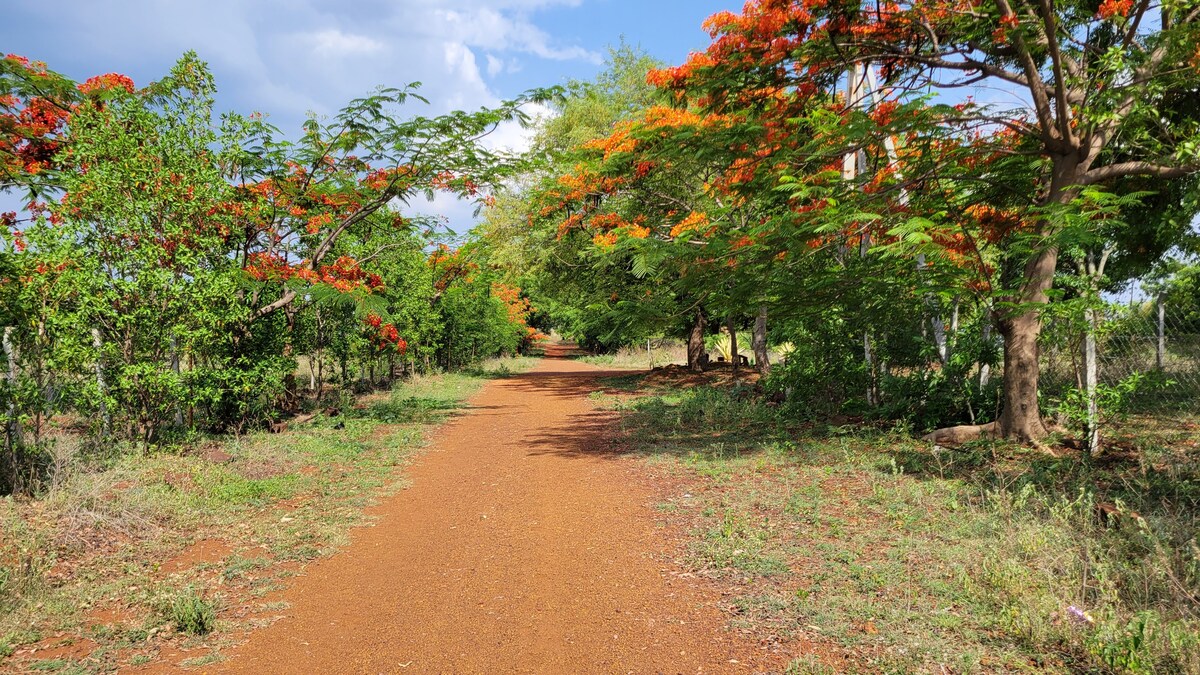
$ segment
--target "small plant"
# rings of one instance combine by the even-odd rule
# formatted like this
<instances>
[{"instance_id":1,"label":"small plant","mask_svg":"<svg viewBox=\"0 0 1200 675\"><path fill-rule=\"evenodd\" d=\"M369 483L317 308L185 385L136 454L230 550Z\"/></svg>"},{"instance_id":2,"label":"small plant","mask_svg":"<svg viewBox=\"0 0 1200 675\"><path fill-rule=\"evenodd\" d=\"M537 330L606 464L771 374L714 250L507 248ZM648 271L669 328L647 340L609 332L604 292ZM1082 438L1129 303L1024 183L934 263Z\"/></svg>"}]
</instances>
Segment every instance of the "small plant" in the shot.
<instances>
[{"instance_id":1,"label":"small plant","mask_svg":"<svg viewBox=\"0 0 1200 675\"><path fill-rule=\"evenodd\" d=\"M174 628L183 633L191 635L206 635L214 630L216 623L217 609L215 603L191 587L187 587L168 601L166 608L166 617Z\"/></svg>"},{"instance_id":2,"label":"small plant","mask_svg":"<svg viewBox=\"0 0 1200 675\"><path fill-rule=\"evenodd\" d=\"M1135 372L1113 386L1101 383L1096 386L1096 404L1099 414L1096 424L1102 428L1124 420L1128 414L1129 403L1133 396L1143 388L1145 374ZM1088 393L1085 389L1073 388L1066 393L1057 409L1058 414L1064 421L1067 427L1082 438L1087 438L1089 416Z\"/></svg>"}]
</instances>

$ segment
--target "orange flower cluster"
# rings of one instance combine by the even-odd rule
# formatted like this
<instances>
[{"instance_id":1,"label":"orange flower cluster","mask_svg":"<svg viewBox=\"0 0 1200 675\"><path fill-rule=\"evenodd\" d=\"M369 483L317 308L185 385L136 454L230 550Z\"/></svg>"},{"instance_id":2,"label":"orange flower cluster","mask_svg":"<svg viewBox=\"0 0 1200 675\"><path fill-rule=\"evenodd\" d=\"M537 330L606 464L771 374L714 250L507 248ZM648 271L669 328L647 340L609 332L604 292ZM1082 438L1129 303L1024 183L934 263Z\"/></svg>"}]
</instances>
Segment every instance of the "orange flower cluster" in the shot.
<instances>
[{"instance_id":1,"label":"orange flower cluster","mask_svg":"<svg viewBox=\"0 0 1200 675\"><path fill-rule=\"evenodd\" d=\"M597 233L593 238L593 244L599 248L608 248L614 246L618 240L618 234L614 231Z\"/></svg>"},{"instance_id":2,"label":"orange flower cluster","mask_svg":"<svg viewBox=\"0 0 1200 675\"><path fill-rule=\"evenodd\" d=\"M244 271L252 278L258 281L269 281L274 282L285 281L297 275L297 269L287 263L283 256L265 252L256 252L249 255Z\"/></svg>"},{"instance_id":3,"label":"orange flower cluster","mask_svg":"<svg viewBox=\"0 0 1200 675\"><path fill-rule=\"evenodd\" d=\"M709 225L709 220L706 214L701 212L691 212L671 229L670 234L671 238L676 238L686 233L698 230Z\"/></svg>"},{"instance_id":4,"label":"orange flower cluster","mask_svg":"<svg viewBox=\"0 0 1200 675\"><path fill-rule=\"evenodd\" d=\"M589 221L589 225L593 228L607 231L629 224L620 215L610 213L600 214L595 216Z\"/></svg>"},{"instance_id":5,"label":"orange flower cluster","mask_svg":"<svg viewBox=\"0 0 1200 675\"><path fill-rule=\"evenodd\" d=\"M548 337L533 327L528 326L528 317L537 310L535 309L527 298L521 296L521 288L511 286L501 283L494 283L491 289L492 295L504 304L509 321L524 328L525 334L523 338L526 345L539 340L544 340Z\"/></svg>"},{"instance_id":6,"label":"orange flower cluster","mask_svg":"<svg viewBox=\"0 0 1200 675\"><path fill-rule=\"evenodd\" d=\"M406 165L390 169L381 169L372 171L363 179L362 184L372 190L382 190L393 184L396 180L412 175L412 168Z\"/></svg>"},{"instance_id":7,"label":"orange flower cluster","mask_svg":"<svg viewBox=\"0 0 1200 675\"><path fill-rule=\"evenodd\" d=\"M1133 6L1133 0L1104 0L1101 4L1097 13L1097 17L1105 20L1110 19L1115 16L1127 17Z\"/></svg>"},{"instance_id":8,"label":"orange flower cluster","mask_svg":"<svg viewBox=\"0 0 1200 675\"><path fill-rule=\"evenodd\" d=\"M610 159L612 155L631 152L637 148L637 140L630 136L636 127L633 122L627 121L617 124L613 133L606 137L585 142L582 148L601 151L605 160Z\"/></svg>"},{"instance_id":9,"label":"orange flower cluster","mask_svg":"<svg viewBox=\"0 0 1200 675\"><path fill-rule=\"evenodd\" d=\"M362 270L357 261L347 256L341 256L331 265L322 265L315 270L305 267L300 268L295 271L295 276L314 284L324 284L332 287L339 292L346 293L361 289L371 292L382 291L385 287L382 279L379 275Z\"/></svg>"},{"instance_id":10,"label":"orange flower cluster","mask_svg":"<svg viewBox=\"0 0 1200 675\"><path fill-rule=\"evenodd\" d=\"M0 101L0 156L5 158L6 169L13 172L35 175L55 166L61 144L59 139L70 116L70 111L45 98L33 98L23 103L13 96L5 96Z\"/></svg>"},{"instance_id":11,"label":"orange flower cluster","mask_svg":"<svg viewBox=\"0 0 1200 675\"><path fill-rule=\"evenodd\" d=\"M439 276L434 280L434 287L437 292L444 292L455 281L460 278L470 281L473 273L479 269L477 264L466 259L465 255L460 251L454 250L443 244L439 245L430 255L427 261L428 266L438 272Z\"/></svg>"},{"instance_id":12,"label":"orange flower cluster","mask_svg":"<svg viewBox=\"0 0 1200 675\"><path fill-rule=\"evenodd\" d=\"M650 234L650 229L641 225L634 224L629 226L626 231L628 236L635 239L646 239Z\"/></svg>"},{"instance_id":13,"label":"orange flower cluster","mask_svg":"<svg viewBox=\"0 0 1200 675\"><path fill-rule=\"evenodd\" d=\"M999 209L989 205L977 204L968 207L965 211L966 216L972 220L986 241L991 244L996 244L1013 232L1021 228L1023 224L1019 216L1012 212Z\"/></svg>"},{"instance_id":14,"label":"orange flower cluster","mask_svg":"<svg viewBox=\"0 0 1200 675\"><path fill-rule=\"evenodd\" d=\"M346 293L361 289L371 292L381 291L385 288L382 278L377 274L369 273L361 269L357 261L347 256L340 257L330 265L321 265L315 270L302 264L297 266L289 264L280 253L256 252L249 255L244 271L254 280L279 283L296 277L312 284L322 284L330 286L339 292Z\"/></svg>"},{"instance_id":15,"label":"orange flower cluster","mask_svg":"<svg viewBox=\"0 0 1200 675\"><path fill-rule=\"evenodd\" d=\"M719 64L732 66L777 63L786 60L809 34L813 19L810 9L824 6L824 1L796 3L789 0L749 0L740 15L726 11L718 12L705 21L704 27L714 39L705 53L693 52L682 66L651 70L647 77L647 82L657 87L682 91L695 75ZM790 35L785 34L784 27L796 27Z\"/></svg>"},{"instance_id":16,"label":"orange flower cluster","mask_svg":"<svg viewBox=\"0 0 1200 675\"><path fill-rule=\"evenodd\" d=\"M132 79L124 75L116 73L109 73L92 77L77 85L78 90L85 94L117 88L123 89L129 93L133 93L135 89L134 83Z\"/></svg>"}]
</instances>

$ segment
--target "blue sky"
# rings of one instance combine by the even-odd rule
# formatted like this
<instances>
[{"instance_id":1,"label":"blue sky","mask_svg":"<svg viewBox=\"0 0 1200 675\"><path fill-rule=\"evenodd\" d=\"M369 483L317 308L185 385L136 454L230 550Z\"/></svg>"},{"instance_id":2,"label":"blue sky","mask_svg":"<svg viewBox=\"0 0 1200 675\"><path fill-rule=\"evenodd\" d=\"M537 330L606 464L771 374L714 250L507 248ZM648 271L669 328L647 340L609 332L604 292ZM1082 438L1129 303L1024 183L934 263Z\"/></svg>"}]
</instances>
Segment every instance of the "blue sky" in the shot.
<instances>
[{"instance_id":1,"label":"blue sky","mask_svg":"<svg viewBox=\"0 0 1200 675\"><path fill-rule=\"evenodd\" d=\"M268 114L272 122L287 132L296 129L309 111L327 115L378 85L396 86L419 80L433 107L414 110L423 114L488 105L531 88L593 77L599 70L606 48L624 39L672 65L709 43L700 25L707 16L722 9L739 10L742 2L721 0L219 0L6 0L0 35L0 49L47 62L51 68L78 80L109 71L128 74L139 86L162 76L183 52L192 48L213 67L219 89L219 104L223 109ZM419 208L448 215L455 230L466 230L471 220L469 207L443 200ZM511 128L497 141L514 148L523 144L521 131Z\"/></svg>"}]
</instances>

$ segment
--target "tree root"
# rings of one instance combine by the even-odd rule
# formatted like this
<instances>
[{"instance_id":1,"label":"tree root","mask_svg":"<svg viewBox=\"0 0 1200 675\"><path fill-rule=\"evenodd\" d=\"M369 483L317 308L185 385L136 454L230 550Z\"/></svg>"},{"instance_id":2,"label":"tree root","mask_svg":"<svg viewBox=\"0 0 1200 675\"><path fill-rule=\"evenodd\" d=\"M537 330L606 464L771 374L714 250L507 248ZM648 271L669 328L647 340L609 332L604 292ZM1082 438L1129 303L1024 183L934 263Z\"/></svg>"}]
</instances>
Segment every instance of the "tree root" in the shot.
<instances>
[{"instance_id":1,"label":"tree root","mask_svg":"<svg viewBox=\"0 0 1200 675\"><path fill-rule=\"evenodd\" d=\"M955 446L984 438L995 438L995 422L979 425L964 425L944 428L936 430L922 437L922 440L928 441L941 446Z\"/></svg>"},{"instance_id":2,"label":"tree root","mask_svg":"<svg viewBox=\"0 0 1200 675\"><path fill-rule=\"evenodd\" d=\"M975 440L998 438L996 422L979 425L963 425L938 429L922 437L922 440L944 447L956 447ZM1025 444L1051 457L1058 457L1059 453L1055 449L1038 439L1030 439ZM1047 426L1048 431L1058 431L1057 427Z\"/></svg>"}]
</instances>

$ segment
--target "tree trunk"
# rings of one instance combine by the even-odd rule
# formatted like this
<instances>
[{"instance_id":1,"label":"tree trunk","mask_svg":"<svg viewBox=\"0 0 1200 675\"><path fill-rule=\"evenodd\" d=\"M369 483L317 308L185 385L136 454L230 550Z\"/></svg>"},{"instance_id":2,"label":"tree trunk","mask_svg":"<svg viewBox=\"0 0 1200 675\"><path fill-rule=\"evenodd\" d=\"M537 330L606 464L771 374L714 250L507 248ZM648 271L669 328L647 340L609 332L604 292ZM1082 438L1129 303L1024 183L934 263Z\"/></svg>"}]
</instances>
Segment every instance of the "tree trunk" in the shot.
<instances>
[{"instance_id":1,"label":"tree trunk","mask_svg":"<svg viewBox=\"0 0 1200 675\"><path fill-rule=\"evenodd\" d=\"M178 349L177 338L173 335L169 339L170 359L170 367L177 381L181 379L181 367ZM182 428L184 423L184 418L182 408L178 399L175 403L174 417L173 420L176 428Z\"/></svg>"},{"instance_id":2,"label":"tree trunk","mask_svg":"<svg viewBox=\"0 0 1200 675\"><path fill-rule=\"evenodd\" d=\"M1034 254L1025 264L1020 288L1012 299L1015 306L1006 312L999 323L1004 342L1003 407L997 423L997 434L1003 438L1025 442L1038 440L1048 434L1039 411L1039 380L1040 370L1038 341L1042 328L1041 309L1049 303L1048 292L1053 284L1057 264L1058 248L1051 245ZM1053 157L1053 173L1044 204L1069 204L1078 194L1080 159L1079 155L1061 155ZM1043 220L1036 234L1050 241L1055 233L1052 224Z\"/></svg>"},{"instance_id":3,"label":"tree trunk","mask_svg":"<svg viewBox=\"0 0 1200 675\"><path fill-rule=\"evenodd\" d=\"M767 345L766 331L767 327L767 306L761 306L756 316L752 336L752 349L754 354L756 367L759 373L763 376L769 375L771 367Z\"/></svg>"},{"instance_id":4,"label":"tree trunk","mask_svg":"<svg viewBox=\"0 0 1200 675\"><path fill-rule=\"evenodd\" d=\"M706 321L703 310L698 307L695 320L689 333L687 350L688 368L695 372L701 372L704 366L703 359L705 355L704 337Z\"/></svg>"},{"instance_id":5,"label":"tree trunk","mask_svg":"<svg viewBox=\"0 0 1200 675\"><path fill-rule=\"evenodd\" d=\"M296 312L292 305L288 305L285 310L286 326L286 331L282 353L285 358L294 358L294 336ZM284 377L284 408L289 411L294 410L299 397L294 368L294 363L292 368Z\"/></svg>"},{"instance_id":6,"label":"tree trunk","mask_svg":"<svg viewBox=\"0 0 1200 675\"><path fill-rule=\"evenodd\" d=\"M730 341L730 355L733 379L736 381L739 373L739 355L737 339L734 322L733 315L731 312L726 318L726 331L728 332Z\"/></svg>"},{"instance_id":7,"label":"tree trunk","mask_svg":"<svg viewBox=\"0 0 1200 675\"><path fill-rule=\"evenodd\" d=\"M990 381L991 371L991 365L985 362L980 365L979 372L979 386L981 390L985 389L988 385ZM984 323L982 329L982 337L985 347L992 344L992 339L993 323L989 317Z\"/></svg>"},{"instance_id":8,"label":"tree trunk","mask_svg":"<svg viewBox=\"0 0 1200 675\"><path fill-rule=\"evenodd\" d=\"M96 352L94 368L99 397L99 410L102 426L102 433L105 438L111 435L111 419L107 406L107 387L104 377L104 365L102 352L103 344L99 328L92 328L91 333L93 346Z\"/></svg>"},{"instance_id":9,"label":"tree trunk","mask_svg":"<svg viewBox=\"0 0 1200 675\"><path fill-rule=\"evenodd\" d=\"M864 359L867 369L867 388L866 392L867 404L872 407L879 405L879 396L877 376L877 358L872 348L870 331L863 331L863 339Z\"/></svg>"},{"instance_id":10,"label":"tree trunk","mask_svg":"<svg viewBox=\"0 0 1200 675\"><path fill-rule=\"evenodd\" d=\"M7 327L3 329L2 346L7 365L7 377L10 387L14 388L14 395L17 384L17 358L16 349L12 341L13 327ZM15 396L10 402L7 413L8 421L6 430L10 452L16 453L16 448L22 444L22 434L20 424L18 420ZM13 488L16 488L16 476L14 472L14 479Z\"/></svg>"},{"instance_id":11,"label":"tree trunk","mask_svg":"<svg viewBox=\"0 0 1200 675\"><path fill-rule=\"evenodd\" d=\"M1003 404L997 431L1001 437L1024 442L1038 440L1048 433L1040 415L1038 390L1040 370L1038 340L1042 328L1041 307L1048 302L1047 292L1051 287L1057 260L1057 248L1049 248L1034 256L1025 266L1024 279L1017 299L1020 304L1001 320L1000 327L1004 341Z\"/></svg>"}]
</instances>

